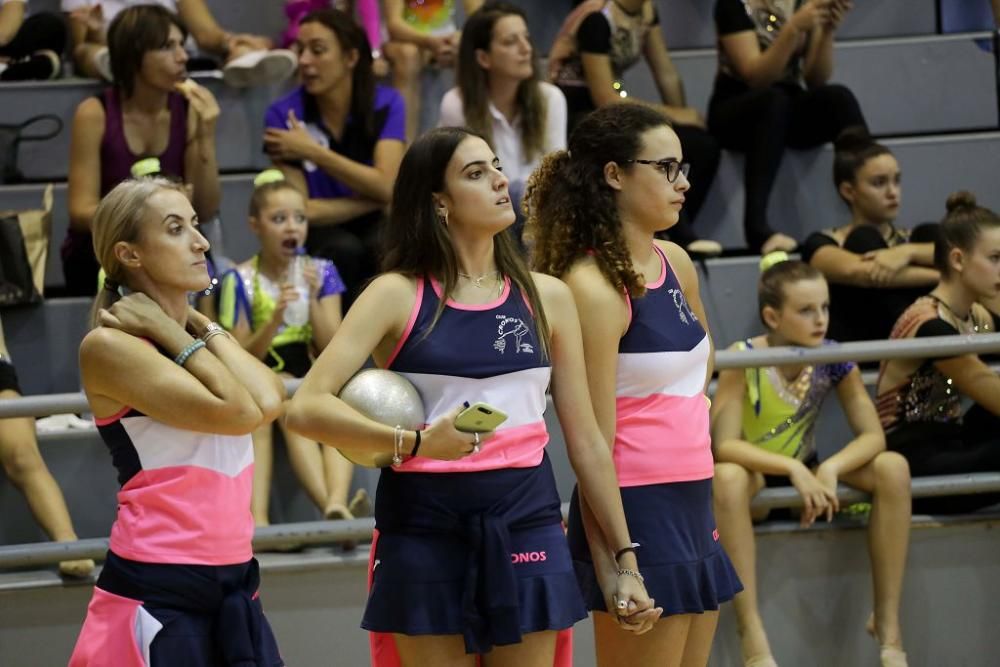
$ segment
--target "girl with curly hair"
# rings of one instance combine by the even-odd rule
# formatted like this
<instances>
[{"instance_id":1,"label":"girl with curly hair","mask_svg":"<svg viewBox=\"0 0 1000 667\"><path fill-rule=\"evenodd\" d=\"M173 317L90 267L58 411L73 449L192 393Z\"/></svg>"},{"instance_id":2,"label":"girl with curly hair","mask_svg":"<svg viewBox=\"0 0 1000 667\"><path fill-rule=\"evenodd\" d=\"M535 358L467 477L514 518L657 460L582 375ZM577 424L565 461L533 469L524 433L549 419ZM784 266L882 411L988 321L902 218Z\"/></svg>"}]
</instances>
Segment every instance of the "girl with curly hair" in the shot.
<instances>
[{"instance_id":1,"label":"girl with curly hair","mask_svg":"<svg viewBox=\"0 0 1000 667\"><path fill-rule=\"evenodd\" d=\"M571 505L568 537L582 587L594 617L598 665L643 664L706 665L721 603L732 598L742 587L720 543L712 512L711 489L713 472L707 399L703 392L711 376L712 344L692 262L679 245L654 239L655 234L676 224L689 184L680 141L666 117L654 109L631 103L600 108L582 121L569 139L569 150L548 155L527 186L528 236L534 244L534 263L540 271L560 277L571 287L581 319L589 389L600 427L611 444L628 525L649 593L664 610L662 619L649 633L634 637L615 632L609 604L601 595L604 552L587 553L585 535L593 530L592 508L575 493Z\"/></svg>"}]
</instances>

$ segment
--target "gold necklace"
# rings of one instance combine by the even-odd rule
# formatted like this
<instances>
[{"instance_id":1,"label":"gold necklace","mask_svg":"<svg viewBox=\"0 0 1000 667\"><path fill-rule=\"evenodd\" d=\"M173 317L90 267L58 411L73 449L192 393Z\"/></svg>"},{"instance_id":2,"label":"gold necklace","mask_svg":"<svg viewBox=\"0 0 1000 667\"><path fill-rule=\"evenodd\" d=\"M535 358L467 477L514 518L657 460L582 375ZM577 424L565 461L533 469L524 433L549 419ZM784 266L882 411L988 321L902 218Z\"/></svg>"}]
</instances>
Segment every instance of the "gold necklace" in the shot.
<instances>
[{"instance_id":1,"label":"gold necklace","mask_svg":"<svg viewBox=\"0 0 1000 667\"><path fill-rule=\"evenodd\" d=\"M480 289L487 288L491 290L496 286L494 285L483 286L482 282L488 277L497 276L499 281L499 270L493 270L495 271L485 273L477 277L472 276L464 273L458 272L457 274L459 277L464 278L472 283L475 287Z\"/></svg>"}]
</instances>

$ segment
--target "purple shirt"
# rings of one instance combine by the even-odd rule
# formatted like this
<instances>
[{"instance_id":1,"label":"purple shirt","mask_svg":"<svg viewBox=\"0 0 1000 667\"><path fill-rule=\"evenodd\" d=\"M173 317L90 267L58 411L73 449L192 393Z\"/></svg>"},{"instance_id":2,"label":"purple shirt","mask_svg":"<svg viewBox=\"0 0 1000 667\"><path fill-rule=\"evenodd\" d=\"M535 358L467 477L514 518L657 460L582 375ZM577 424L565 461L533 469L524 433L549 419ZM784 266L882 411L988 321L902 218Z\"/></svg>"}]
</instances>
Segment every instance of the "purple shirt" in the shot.
<instances>
[{"instance_id":1,"label":"purple shirt","mask_svg":"<svg viewBox=\"0 0 1000 667\"><path fill-rule=\"evenodd\" d=\"M376 136L366 138L361 120L348 115L342 138L339 142L322 122L315 99L300 87L276 101L269 107L265 117L265 127L287 129L288 110L294 110L296 117L303 121L309 134L321 145L359 163L373 165L375 145L382 140L397 140L405 143L405 106L401 95L393 88L376 85L374 99ZM356 193L308 160L295 165L302 169L307 184L309 197L315 199L332 199L348 197Z\"/></svg>"}]
</instances>

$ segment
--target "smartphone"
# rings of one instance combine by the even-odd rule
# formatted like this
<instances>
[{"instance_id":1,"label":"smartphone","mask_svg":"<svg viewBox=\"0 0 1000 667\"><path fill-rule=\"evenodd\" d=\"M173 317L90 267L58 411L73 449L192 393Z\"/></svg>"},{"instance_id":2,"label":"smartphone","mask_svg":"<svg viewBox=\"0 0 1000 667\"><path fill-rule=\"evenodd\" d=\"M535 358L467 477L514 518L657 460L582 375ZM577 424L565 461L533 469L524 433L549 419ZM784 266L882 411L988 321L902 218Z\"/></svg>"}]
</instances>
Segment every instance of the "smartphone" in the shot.
<instances>
[{"instance_id":1,"label":"smartphone","mask_svg":"<svg viewBox=\"0 0 1000 667\"><path fill-rule=\"evenodd\" d=\"M458 414L455 420L455 429L464 432L486 432L494 430L507 419L507 414L492 406L482 402L476 402Z\"/></svg>"}]
</instances>

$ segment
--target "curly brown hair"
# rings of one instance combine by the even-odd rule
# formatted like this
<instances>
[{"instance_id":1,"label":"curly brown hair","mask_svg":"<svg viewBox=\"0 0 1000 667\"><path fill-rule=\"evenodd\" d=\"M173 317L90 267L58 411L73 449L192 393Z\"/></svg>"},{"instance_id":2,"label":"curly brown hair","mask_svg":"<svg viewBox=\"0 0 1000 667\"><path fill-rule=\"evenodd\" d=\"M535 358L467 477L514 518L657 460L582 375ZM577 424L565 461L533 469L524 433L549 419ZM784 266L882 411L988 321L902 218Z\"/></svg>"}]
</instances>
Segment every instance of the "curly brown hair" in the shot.
<instances>
[{"instance_id":1,"label":"curly brown hair","mask_svg":"<svg viewBox=\"0 0 1000 667\"><path fill-rule=\"evenodd\" d=\"M642 147L642 134L651 129L671 125L667 117L650 107L638 104L620 103L599 108L581 121L570 137L568 150L548 154L528 180L523 201L524 211L527 217L526 240L532 248L532 264L536 270L558 277L564 275L575 262L591 254L604 277L618 289L626 289L632 297L645 294L645 282L633 266L624 236L613 189L605 181L604 166L612 161L623 167L637 156Z\"/></svg>"}]
</instances>

